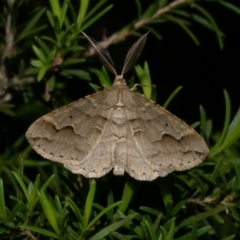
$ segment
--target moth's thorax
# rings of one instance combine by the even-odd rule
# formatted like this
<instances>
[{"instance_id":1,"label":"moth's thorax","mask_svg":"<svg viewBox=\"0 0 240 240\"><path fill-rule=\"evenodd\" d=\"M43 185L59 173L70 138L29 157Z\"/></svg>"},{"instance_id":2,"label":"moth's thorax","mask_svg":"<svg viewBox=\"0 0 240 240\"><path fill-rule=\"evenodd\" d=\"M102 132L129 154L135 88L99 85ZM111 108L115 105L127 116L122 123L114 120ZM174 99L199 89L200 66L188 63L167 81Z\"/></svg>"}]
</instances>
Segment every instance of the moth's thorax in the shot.
<instances>
[{"instance_id":1,"label":"moth's thorax","mask_svg":"<svg viewBox=\"0 0 240 240\"><path fill-rule=\"evenodd\" d=\"M122 85L126 86L126 83L125 78L124 80L122 75L117 75L113 83L113 87L116 86Z\"/></svg>"},{"instance_id":2,"label":"moth's thorax","mask_svg":"<svg viewBox=\"0 0 240 240\"><path fill-rule=\"evenodd\" d=\"M120 125L124 124L126 120L126 114L124 110L126 99L124 99L124 97L126 98L126 90L124 89L128 89L127 85L125 80L124 80L122 75L117 75L114 81L111 91L111 95L109 95L111 100L112 110L111 118L115 124ZM125 91L125 95L124 93Z\"/></svg>"}]
</instances>

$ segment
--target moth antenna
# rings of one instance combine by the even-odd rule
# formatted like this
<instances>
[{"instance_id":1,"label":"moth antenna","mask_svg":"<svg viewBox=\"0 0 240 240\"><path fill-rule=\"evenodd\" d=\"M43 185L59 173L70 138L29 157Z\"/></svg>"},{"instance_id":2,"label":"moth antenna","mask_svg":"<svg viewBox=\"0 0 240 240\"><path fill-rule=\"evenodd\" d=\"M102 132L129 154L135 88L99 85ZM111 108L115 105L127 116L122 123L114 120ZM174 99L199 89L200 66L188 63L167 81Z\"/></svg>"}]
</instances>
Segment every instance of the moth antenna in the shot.
<instances>
[{"instance_id":1,"label":"moth antenna","mask_svg":"<svg viewBox=\"0 0 240 240\"><path fill-rule=\"evenodd\" d=\"M123 75L133 67L138 59L141 53L146 41L147 36L149 32L148 32L145 34L136 41L129 50L126 56L123 67L121 75Z\"/></svg>"},{"instance_id":2,"label":"moth antenna","mask_svg":"<svg viewBox=\"0 0 240 240\"><path fill-rule=\"evenodd\" d=\"M89 42L92 46L95 49L96 53L105 67L110 71L116 75L114 76L117 76L116 67L115 69L114 63L109 53L106 49L100 49L99 47L99 43L94 39L89 36L83 32L81 33L87 38Z\"/></svg>"}]
</instances>

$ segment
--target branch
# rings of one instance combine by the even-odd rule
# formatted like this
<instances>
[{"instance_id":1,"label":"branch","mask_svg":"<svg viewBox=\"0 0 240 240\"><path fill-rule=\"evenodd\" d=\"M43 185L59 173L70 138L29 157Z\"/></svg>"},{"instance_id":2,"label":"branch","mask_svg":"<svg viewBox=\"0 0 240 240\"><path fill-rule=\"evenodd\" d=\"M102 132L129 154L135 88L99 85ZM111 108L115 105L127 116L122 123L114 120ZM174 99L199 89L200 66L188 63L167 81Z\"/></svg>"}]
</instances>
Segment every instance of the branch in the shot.
<instances>
[{"instance_id":1,"label":"branch","mask_svg":"<svg viewBox=\"0 0 240 240\"><path fill-rule=\"evenodd\" d=\"M7 1L9 10L8 11L6 23L5 30L5 44L4 52L1 61L2 65L3 64L6 57L10 57L15 56L16 52L14 44L15 34L16 31L15 28L12 27L12 11L13 5L15 1L16 0L9 0Z\"/></svg>"},{"instance_id":2,"label":"branch","mask_svg":"<svg viewBox=\"0 0 240 240\"><path fill-rule=\"evenodd\" d=\"M9 80L5 64L5 58L15 56L16 52L14 45L15 32L15 28L12 28L12 10L15 0L8 0L7 2L8 6L8 10L6 22L5 31L5 46L3 50L3 53L1 57L0 68L0 103L6 102L10 101L12 97L11 94L7 93L8 84Z\"/></svg>"},{"instance_id":3,"label":"branch","mask_svg":"<svg viewBox=\"0 0 240 240\"><path fill-rule=\"evenodd\" d=\"M153 16L149 18L146 18L142 19L134 24L134 28L137 29L141 27L142 26L147 24L164 14L171 11L172 10L177 7L177 6L182 4L185 3L189 2L189 0L177 0L169 4L162 8L159 8Z\"/></svg>"},{"instance_id":4,"label":"branch","mask_svg":"<svg viewBox=\"0 0 240 240\"><path fill-rule=\"evenodd\" d=\"M132 25L133 24L128 25L131 26L131 27L124 27L124 30L118 30L120 31L114 33L109 37L99 42L99 46L101 50L102 49L106 48L110 45L115 42L119 42L124 40L130 35L131 35L138 30L138 29L154 20L164 14L171 11L172 10L178 6L185 3L192 2L192 0L177 0L162 8L158 8L153 16L146 18L141 19L134 24L132 29ZM94 49L90 46L84 54L84 56L88 57L94 55L95 53Z\"/></svg>"},{"instance_id":5,"label":"branch","mask_svg":"<svg viewBox=\"0 0 240 240\"><path fill-rule=\"evenodd\" d=\"M37 240L39 239L35 237L31 232L27 230L23 230L21 233L21 235L23 235L24 237L24 235L28 237L32 240Z\"/></svg>"},{"instance_id":6,"label":"branch","mask_svg":"<svg viewBox=\"0 0 240 240\"><path fill-rule=\"evenodd\" d=\"M10 93L7 93L8 83L8 79L6 71L5 65L1 64L3 65L0 64L0 104L2 104L2 103L10 101L12 97Z\"/></svg>"}]
</instances>

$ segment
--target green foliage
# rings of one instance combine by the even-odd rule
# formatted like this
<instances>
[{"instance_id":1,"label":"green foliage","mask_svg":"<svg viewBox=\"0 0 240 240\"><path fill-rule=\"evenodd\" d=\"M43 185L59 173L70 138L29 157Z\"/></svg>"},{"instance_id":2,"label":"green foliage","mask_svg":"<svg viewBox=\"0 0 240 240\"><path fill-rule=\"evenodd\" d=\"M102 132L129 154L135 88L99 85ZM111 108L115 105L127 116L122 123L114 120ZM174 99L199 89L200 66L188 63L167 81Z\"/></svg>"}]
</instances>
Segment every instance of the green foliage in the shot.
<instances>
[{"instance_id":1,"label":"green foliage","mask_svg":"<svg viewBox=\"0 0 240 240\"><path fill-rule=\"evenodd\" d=\"M35 68L30 71L38 73L37 78L39 81L43 79L49 70L56 68L60 65L65 66L72 67L77 64L84 62L85 58L79 58L75 55L70 57L65 61L63 60L66 55L78 51L86 49L82 45L77 45L81 32L96 21L109 10L111 9L112 5L110 5L102 10L92 18L88 19L96 12L108 1L106 0L102 1L98 4L90 11L88 12L89 1L84 0L80 2L79 11L77 14L75 11L71 1L65 1L61 7L58 0L50 1L51 10L47 11L48 20L53 30L54 34L52 37L48 36L36 37L36 40L41 48L34 45L32 47L38 59L30 61L33 67ZM85 70L71 68L69 69L63 69L60 73L61 75L70 77L73 76L81 78L86 80L90 80L90 76ZM70 10L72 19L70 19L66 13Z\"/></svg>"},{"instance_id":2,"label":"green foliage","mask_svg":"<svg viewBox=\"0 0 240 240\"><path fill-rule=\"evenodd\" d=\"M141 84L142 89L145 96L145 97L154 101L156 101L156 91L153 91L151 83L151 79L150 74L149 67L146 61L144 64L144 68L139 67L141 66L136 66L135 69L136 72L138 77Z\"/></svg>"},{"instance_id":3,"label":"green foliage","mask_svg":"<svg viewBox=\"0 0 240 240\"><path fill-rule=\"evenodd\" d=\"M220 239L224 240L239 239L240 217L239 213L240 191L240 164L239 149L240 127L240 108L232 119L229 93L224 89L225 109L225 117L222 130L214 129L212 121L208 118L204 107L200 105L200 121L192 125L200 130L210 149L209 157L197 167L189 171L173 173L164 178L159 178L152 182L139 182L127 176L117 178L110 174L95 180L72 174L59 165L43 159L32 151L25 139L24 134L27 128L32 121L46 113L73 100L64 92L72 85L71 92L76 86L70 81L87 81L96 92L100 88L94 82L94 77L98 77L101 87L110 88L112 82L105 68L98 70L92 67L89 57L95 53L88 46L80 31L87 31L90 26L96 26L99 19L112 9L114 1L104 0L94 2L88 0L74 1L66 0L34 1L21 0L17 1L1 1L0 6L0 40L1 44L0 83L1 146L0 159L0 239L88 239L92 240L103 239L185 240L202 239ZM240 15L240 9L228 1L220 0L213 1L177 0L151 0L145 8L142 1L136 0L136 18L114 34L101 42L105 47L123 40L128 36L144 28L149 29L154 25L169 23L176 24L198 45L202 38L195 35L193 26L194 22L213 32L216 36L219 47L223 49L223 33L206 5L220 5L229 11ZM135 70L139 87L135 87L133 76L128 83L136 91L141 91L151 100L156 101L156 89L152 84L150 71L151 67L145 62L143 67L136 65ZM182 88L178 86L162 105L166 108ZM160 40L162 36L156 30L150 31ZM17 126L13 133L11 126ZM6 91L6 86L13 91Z\"/></svg>"}]
</instances>

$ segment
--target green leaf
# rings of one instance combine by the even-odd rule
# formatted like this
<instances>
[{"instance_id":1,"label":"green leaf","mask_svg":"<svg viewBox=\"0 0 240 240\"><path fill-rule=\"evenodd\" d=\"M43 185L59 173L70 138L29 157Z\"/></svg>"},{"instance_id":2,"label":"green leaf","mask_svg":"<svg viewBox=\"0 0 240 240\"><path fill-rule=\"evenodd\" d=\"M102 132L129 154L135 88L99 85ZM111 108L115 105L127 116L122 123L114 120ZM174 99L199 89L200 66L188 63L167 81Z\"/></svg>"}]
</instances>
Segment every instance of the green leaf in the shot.
<instances>
[{"instance_id":1,"label":"green leaf","mask_svg":"<svg viewBox=\"0 0 240 240\"><path fill-rule=\"evenodd\" d=\"M133 213L131 214L130 214L123 219L116 222L104 228L96 234L89 239L90 240L98 240L102 239L106 236L110 234L109 233L113 232L121 227L128 222L135 218L138 214L137 213Z\"/></svg>"},{"instance_id":2,"label":"green leaf","mask_svg":"<svg viewBox=\"0 0 240 240\"><path fill-rule=\"evenodd\" d=\"M44 193L45 192L39 191L38 194L39 200L41 204L45 214L50 224L58 236L60 235L60 230L57 221L57 217L59 217L55 214L56 212L56 210L49 201Z\"/></svg>"},{"instance_id":3,"label":"green leaf","mask_svg":"<svg viewBox=\"0 0 240 240\"><path fill-rule=\"evenodd\" d=\"M69 198L66 199L66 200L69 204L71 208L73 211L73 212L77 218L79 223L79 230L80 228L82 232L83 230L83 226L87 226L87 223L86 223L84 218L76 204Z\"/></svg>"},{"instance_id":4,"label":"green leaf","mask_svg":"<svg viewBox=\"0 0 240 240\"><path fill-rule=\"evenodd\" d=\"M178 212L179 211L180 211L189 199L187 196L185 199L179 201L171 210L170 214L171 216L175 216Z\"/></svg>"},{"instance_id":5,"label":"green leaf","mask_svg":"<svg viewBox=\"0 0 240 240\"><path fill-rule=\"evenodd\" d=\"M93 6L92 7L90 11L89 11L85 17L85 21L84 19L85 23L87 20L88 19L96 13L100 8L100 7L104 5L108 0L102 0L100 1L99 1Z\"/></svg>"},{"instance_id":6,"label":"green leaf","mask_svg":"<svg viewBox=\"0 0 240 240\"><path fill-rule=\"evenodd\" d=\"M71 45L73 46L69 46L67 50L69 52L74 52L81 51L85 49L86 48L78 45ZM86 61L86 60L87 59L83 60Z\"/></svg>"},{"instance_id":7,"label":"green leaf","mask_svg":"<svg viewBox=\"0 0 240 240\"><path fill-rule=\"evenodd\" d=\"M114 199L113 190L110 190L107 196L107 206L108 206L114 203ZM114 217L114 210L113 208L111 209L106 213L109 221L113 221Z\"/></svg>"},{"instance_id":8,"label":"green leaf","mask_svg":"<svg viewBox=\"0 0 240 240\"><path fill-rule=\"evenodd\" d=\"M142 221L140 222L141 232L142 232L140 236L141 236L142 239L150 239L150 238L146 224L145 225L144 221Z\"/></svg>"},{"instance_id":9,"label":"green leaf","mask_svg":"<svg viewBox=\"0 0 240 240\"><path fill-rule=\"evenodd\" d=\"M157 183L161 193L166 210L168 216L171 210L173 205L172 192L172 185L171 176L168 176L164 178L159 178L157 179Z\"/></svg>"},{"instance_id":10,"label":"green leaf","mask_svg":"<svg viewBox=\"0 0 240 240\"><path fill-rule=\"evenodd\" d=\"M154 232L154 230L153 226L150 222L145 219L143 221L144 225L145 223L146 228L148 231L149 236L151 240L157 240L157 238Z\"/></svg>"},{"instance_id":11,"label":"green leaf","mask_svg":"<svg viewBox=\"0 0 240 240\"><path fill-rule=\"evenodd\" d=\"M12 171L12 173L18 182L22 189L29 204L31 203L31 201L27 188L22 179L18 173L14 171Z\"/></svg>"},{"instance_id":12,"label":"green leaf","mask_svg":"<svg viewBox=\"0 0 240 240\"><path fill-rule=\"evenodd\" d=\"M151 33L159 40L163 39L162 38L162 37L158 32L153 29L152 28Z\"/></svg>"},{"instance_id":13,"label":"green leaf","mask_svg":"<svg viewBox=\"0 0 240 240\"><path fill-rule=\"evenodd\" d=\"M240 15L240 8L233 4L226 1L219 1L220 4L236 13Z\"/></svg>"},{"instance_id":14,"label":"green leaf","mask_svg":"<svg viewBox=\"0 0 240 240\"><path fill-rule=\"evenodd\" d=\"M14 116L16 114L10 109L13 108L15 107L15 105L7 103L1 103L0 106L0 112L4 113L5 114L10 116Z\"/></svg>"},{"instance_id":15,"label":"green leaf","mask_svg":"<svg viewBox=\"0 0 240 240\"><path fill-rule=\"evenodd\" d=\"M178 23L181 28L185 31L195 44L198 46L200 45L200 43L198 39L194 33L190 30L191 29L187 27L186 24L185 24L181 22Z\"/></svg>"},{"instance_id":16,"label":"green leaf","mask_svg":"<svg viewBox=\"0 0 240 240\"><path fill-rule=\"evenodd\" d=\"M47 11L46 14L50 23L53 28L55 28L55 22L54 17L52 13L53 12ZM59 0L55 1L57 2Z\"/></svg>"},{"instance_id":17,"label":"green leaf","mask_svg":"<svg viewBox=\"0 0 240 240\"><path fill-rule=\"evenodd\" d=\"M237 185L238 187L236 188L239 188L240 184L240 160L239 158L237 163L236 164L233 160L232 163L232 164L234 168L236 176Z\"/></svg>"},{"instance_id":18,"label":"green leaf","mask_svg":"<svg viewBox=\"0 0 240 240\"><path fill-rule=\"evenodd\" d=\"M55 203L57 210L61 215L63 211L63 207L60 200L58 195L55 195Z\"/></svg>"},{"instance_id":19,"label":"green leaf","mask_svg":"<svg viewBox=\"0 0 240 240\"><path fill-rule=\"evenodd\" d=\"M236 237L235 233L234 235L232 235L222 239L220 240L232 240Z\"/></svg>"},{"instance_id":20,"label":"green leaf","mask_svg":"<svg viewBox=\"0 0 240 240\"><path fill-rule=\"evenodd\" d=\"M43 64L46 64L47 63L47 59L45 55L44 54L41 49L34 45L32 45L32 48L37 57L41 60Z\"/></svg>"},{"instance_id":21,"label":"green leaf","mask_svg":"<svg viewBox=\"0 0 240 240\"><path fill-rule=\"evenodd\" d=\"M82 25L81 31L84 31L86 29L101 17L113 7L113 4L110 5L103 10L101 11L93 17L88 21L86 23L86 20L83 26Z\"/></svg>"},{"instance_id":22,"label":"green leaf","mask_svg":"<svg viewBox=\"0 0 240 240\"><path fill-rule=\"evenodd\" d=\"M163 106L164 108L168 108L167 107L170 103L172 100L178 93L182 88L182 86L180 86L176 88L171 94L165 102Z\"/></svg>"},{"instance_id":23,"label":"green leaf","mask_svg":"<svg viewBox=\"0 0 240 240\"><path fill-rule=\"evenodd\" d=\"M18 228L22 229L20 228L27 230L39 233L43 235L57 239L61 239L56 234L47 230L41 228L30 226L22 225Z\"/></svg>"},{"instance_id":24,"label":"green leaf","mask_svg":"<svg viewBox=\"0 0 240 240\"><path fill-rule=\"evenodd\" d=\"M192 240L196 240L197 238L197 225L195 219L193 219L192 226L192 230L191 234L192 236Z\"/></svg>"},{"instance_id":25,"label":"green leaf","mask_svg":"<svg viewBox=\"0 0 240 240\"><path fill-rule=\"evenodd\" d=\"M212 122L211 120L207 120L207 118L205 110L203 107L203 106L200 105L200 109L201 125L201 133L204 138L207 142L208 143L209 143L209 139L212 132Z\"/></svg>"},{"instance_id":26,"label":"green leaf","mask_svg":"<svg viewBox=\"0 0 240 240\"><path fill-rule=\"evenodd\" d=\"M86 15L89 3L89 0L81 0L80 3L80 7L77 18L77 24L79 30L81 26L85 19L85 15Z\"/></svg>"},{"instance_id":27,"label":"green leaf","mask_svg":"<svg viewBox=\"0 0 240 240\"><path fill-rule=\"evenodd\" d=\"M140 0L134 0L136 5L137 12L137 16L136 19L139 19L141 17L142 13L142 8Z\"/></svg>"},{"instance_id":28,"label":"green leaf","mask_svg":"<svg viewBox=\"0 0 240 240\"><path fill-rule=\"evenodd\" d=\"M54 174L52 175L48 178L48 179L43 185L40 189L41 192L43 192L49 185L55 176Z\"/></svg>"},{"instance_id":29,"label":"green leaf","mask_svg":"<svg viewBox=\"0 0 240 240\"><path fill-rule=\"evenodd\" d=\"M240 215L237 208L231 207L230 208L230 212L231 212L234 219L234 220L239 221L240 221ZM238 188L240 186L238 182Z\"/></svg>"},{"instance_id":30,"label":"green leaf","mask_svg":"<svg viewBox=\"0 0 240 240\"><path fill-rule=\"evenodd\" d=\"M44 65L46 66L41 67L38 73L37 80L40 81L42 80L49 68L49 66Z\"/></svg>"},{"instance_id":31,"label":"green leaf","mask_svg":"<svg viewBox=\"0 0 240 240\"><path fill-rule=\"evenodd\" d=\"M195 21L203 26L208 29L214 32L214 29L209 21L205 18L197 14L192 14L192 17Z\"/></svg>"},{"instance_id":32,"label":"green leaf","mask_svg":"<svg viewBox=\"0 0 240 240\"><path fill-rule=\"evenodd\" d=\"M233 120L229 126L226 136L221 146L221 149L223 149L227 148L240 138L240 109L239 109L236 115Z\"/></svg>"},{"instance_id":33,"label":"green leaf","mask_svg":"<svg viewBox=\"0 0 240 240\"><path fill-rule=\"evenodd\" d=\"M155 209L149 207L141 206L139 209L148 213L152 214L156 216L159 216L160 213L159 210Z\"/></svg>"},{"instance_id":34,"label":"green leaf","mask_svg":"<svg viewBox=\"0 0 240 240\"><path fill-rule=\"evenodd\" d=\"M65 69L63 70L59 73L63 76L69 77L70 76L75 76L85 80L91 80L91 78L88 72L87 72L83 70L75 69Z\"/></svg>"},{"instance_id":35,"label":"green leaf","mask_svg":"<svg viewBox=\"0 0 240 240\"><path fill-rule=\"evenodd\" d=\"M158 240L166 240L167 233L164 227L160 226L160 232Z\"/></svg>"},{"instance_id":36,"label":"green leaf","mask_svg":"<svg viewBox=\"0 0 240 240\"><path fill-rule=\"evenodd\" d=\"M169 1L170 0L159 0L158 3L159 8L160 7L164 7Z\"/></svg>"},{"instance_id":37,"label":"green leaf","mask_svg":"<svg viewBox=\"0 0 240 240\"><path fill-rule=\"evenodd\" d=\"M133 230L140 238L141 239L143 239L143 233L141 227L138 225L136 225L132 228ZM127 223L130 225L133 223L131 222Z\"/></svg>"},{"instance_id":38,"label":"green leaf","mask_svg":"<svg viewBox=\"0 0 240 240\"><path fill-rule=\"evenodd\" d=\"M211 149L209 155L210 158L214 156L223 150L221 147L221 145L223 142L227 134L230 120L231 110L231 105L230 98L227 91L224 88L225 105L225 109L226 109L224 125L221 135L219 139L215 145Z\"/></svg>"},{"instance_id":39,"label":"green leaf","mask_svg":"<svg viewBox=\"0 0 240 240\"><path fill-rule=\"evenodd\" d=\"M190 26L191 25L189 21L183 18L177 17L173 15L168 14L164 14L164 15L163 17L169 21L170 21L179 25L184 25L188 26L186 25Z\"/></svg>"},{"instance_id":40,"label":"green leaf","mask_svg":"<svg viewBox=\"0 0 240 240\"><path fill-rule=\"evenodd\" d=\"M168 14L164 14L164 16L163 17L172 22L175 23L181 27L189 36L197 46L200 45L199 41L195 35L187 26L190 25L190 22L185 20L185 19L173 16Z\"/></svg>"},{"instance_id":41,"label":"green leaf","mask_svg":"<svg viewBox=\"0 0 240 240\"><path fill-rule=\"evenodd\" d=\"M118 210L122 212L123 214L126 211L133 197L133 194L138 190L137 186L138 186L135 181L129 180L125 183L123 194L122 197L121 201L122 199L122 203L119 207Z\"/></svg>"},{"instance_id":42,"label":"green leaf","mask_svg":"<svg viewBox=\"0 0 240 240\"><path fill-rule=\"evenodd\" d=\"M55 40L55 39L52 38L47 36L42 36L41 38L53 44L54 45L58 44L57 43ZM38 44L41 46L41 49L42 47L45 52L46 48L41 45L42 44ZM50 50L44 53L47 53L51 50L49 49Z\"/></svg>"},{"instance_id":43,"label":"green leaf","mask_svg":"<svg viewBox=\"0 0 240 240\"><path fill-rule=\"evenodd\" d=\"M136 72L140 81L143 91L144 94L146 98L151 99L152 95L152 90L151 79L149 69L147 62L144 63L144 68L139 67L141 66L136 66L135 69Z\"/></svg>"},{"instance_id":44,"label":"green leaf","mask_svg":"<svg viewBox=\"0 0 240 240\"><path fill-rule=\"evenodd\" d=\"M26 38L30 35L31 35L35 34L41 30L45 29L47 26L45 25L40 27L36 27L36 25L41 17L45 13L46 9L45 7L41 7L43 8L39 8L35 15L34 15L28 23L23 29L18 36L15 43L16 43L25 38Z\"/></svg>"},{"instance_id":45,"label":"green leaf","mask_svg":"<svg viewBox=\"0 0 240 240\"><path fill-rule=\"evenodd\" d=\"M203 220L211 216L215 216L214 215L227 209L228 208L230 208L226 205L222 205L222 206L215 207L215 208L210 210L196 215L185 219L178 225L177 229L187 226L191 226L194 219L196 220L196 222Z\"/></svg>"},{"instance_id":46,"label":"green leaf","mask_svg":"<svg viewBox=\"0 0 240 240\"><path fill-rule=\"evenodd\" d=\"M56 49L55 49L51 51L47 54L47 60L48 64L51 64L56 54Z\"/></svg>"},{"instance_id":47,"label":"green leaf","mask_svg":"<svg viewBox=\"0 0 240 240\"><path fill-rule=\"evenodd\" d=\"M192 171L191 170L188 174L196 181L198 187L202 189L200 191L202 195L203 198L205 194L207 189L206 188L205 182L203 182L199 175L200 174L196 174Z\"/></svg>"},{"instance_id":48,"label":"green leaf","mask_svg":"<svg viewBox=\"0 0 240 240\"><path fill-rule=\"evenodd\" d=\"M68 19L66 15L68 9L69 3L69 2L70 1L66 0L63 2L63 5L61 9L60 10L59 26L60 29L62 29L62 27L63 23L67 21Z\"/></svg>"},{"instance_id":49,"label":"green leaf","mask_svg":"<svg viewBox=\"0 0 240 240\"><path fill-rule=\"evenodd\" d=\"M49 0L51 7L53 15L54 17L55 15L58 19L60 23L61 13L61 9L60 5L59 0Z\"/></svg>"},{"instance_id":50,"label":"green leaf","mask_svg":"<svg viewBox=\"0 0 240 240\"><path fill-rule=\"evenodd\" d=\"M34 183L33 186L31 193L30 198L31 205L35 204L37 200L37 194L39 189L40 181L40 174L38 174Z\"/></svg>"},{"instance_id":51,"label":"green leaf","mask_svg":"<svg viewBox=\"0 0 240 240\"><path fill-rule=\"evenodd\" d=\"M101 72L100 70L92 69L91 71L95 74L96 74L99 79L100 82L102 86L108 88L108 89L111 88L112 84L111 80L110 79L109 75L105 67L103 65Z\"/></svg>"},{"instance_id":52,"label":"green leaf","mask_svg":"<svg viewBox=\"0 0 240 240\"><path fill-rule=\"evenodd\" d=\"M90 215L91 215L93 202L96 188L96 181L93 179L91 179L90 182L90 186L89 190L85 204L84 213L85 224L87 224L88 226Z\"/></svg>"},{"instance_id":53,"label":"green leaf","mask_svg":"<svg viewBox=\"0 0 240 240\"><path fill-rule=\"evenodd\" d=\"M47 88L48 92L49 92L53 91L55 87L56 79L54 75L50 77L50 78L47 82Z\"/></svg>"},{"instance_id":54,"label":"green leaf","mask_svg":"<svg viewBox=\"0 0 240 240\"><path fill-rule=\"evenodd\" d=\"M211 228L211 226L207 226L197 229L197 237L199 237L208 232ZM185 235L174 240L190 240L194 239L192 237L192 233L189 233Z\"/></svg>"},{"instance_id":55,"label":"green leaf","mask_svg":"<svg viewBox=\"0 0 240 240\"><path fill-rule=\"evenodd\" d=\"M3 181L1 177L0 179L0 221L3 221L1 222L6 223L7 219L5 207L4 191Z\"/></svg>"},{"instance_id":56,"label":"green leaf","mask_svg":"<svg viewBox=\"0 0 240 240\"><path fill-rule=\"evenodd\" d=\"M131 240L137 238L137 235L130 235L122 234L118 232L114 232L110 233L110 236L114 237L114 239L125 240Z\"/></svg>"},{"instance_id":57,"label":"green leaf","mask_svg":"<svg viewBox=\"0 0 240 240\"><path fill-rule=\"evenodd\" d=\"M99 87L97 85L90 83L89 84L94 91L97 92L99 91Z\"/></svg>"},{"instance_id":58,"label":"green leaf","mask_svg":"<svg viewBox=\"0 0 240 240\"><path fill-rule=\"evenodd\" d=\"M120 205L122 202L123 201L119 201L117 202L112 204L105 208L98 214L97 215L88 225L87 228L90 229L92 225L94 225L101 217L102 216L115 207Z\"/></svg>"},{"instance_id":59,"label":"green leaf","mask_svg":"<svg viewBox=\"0 0 240 240\"><path fill-rule=\"evenodd\" d=\"M174 218L170 220L170 228L167 234L166 239L167 240L173 240L174 239L175 225L175 218Z\"/></svg>"},{"instance_id":60,"label":"green leaf","mask_svg":"<svg viewBox=\"0 0 240 240\"><path fill-rule=\"evenodd\" d=\"M156 11L158 8L158 3L156 2L151 4L150 4L143 14L142 14L141 18L143 19L145 18L149 18L153 16L156 12Z\"/></svg>"},{"instance_id":61,"label":"green leaf","mask_svg":"<svg viewBox=\"0 0 240 240\"><path fill-rule=\"evenodd\" d=\"M25 208L24 204L20 201L19 200L13 209L9 217L9 221L14 221L16 218L18 214L19 216L20 211L24 208Z\"/></svg>"},{"instance_id":62,"label":"green leaf","mask_svg":"<svg viewBox=\"0 0 240 240\"><path fill-rule=\"evenodd\" d=\"M83 58L68 58L70 59L66 59L63 63L64 66L72 65L84 62L87 60Z\"/></svg>"},{"instance_id":63,"label":"green leaf","mask_svg":"<svg viewBox=\"0 0 240 240\"><path fill-rule=\"evenodd\" d=\"M206 17L211 24L213 29L214 29L215 33L216 34L220 49L223 49L224 46L222 37L223 35L223 34L218 27L218 26L214 19L209 13L209 12L204 9L204 8L199 5L195 3L194 2L194 7L201 13Z\"/></svg>"},{"instance_id":64,"label":"green leaf","mask_svg":"<svg viewBox=\"0 0 240 240\"><path fill-rule=\"evenodd\" d=\"M35 67L40 68L44 66L43 62L39 60L31 60L31 65Z\"/></svg>"},{"instance_id":65,"label":"green leaf","mask_svg":"<svg viewBox=\"0 0 240 240\"><path fill-rule=\"evenodd\" d=\"M77 22L77 18L75 6L72 5L72 1L67 2L69 3L69 7L68 5L70 13L68 14L70 15L72 20L70 21L76 23Z\"/></svg>"}]
</instances>

